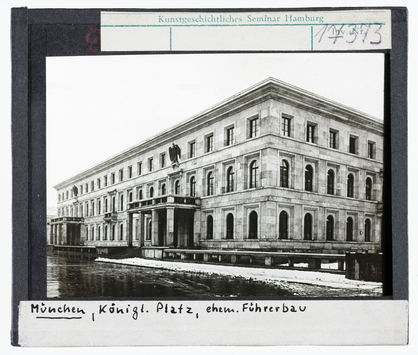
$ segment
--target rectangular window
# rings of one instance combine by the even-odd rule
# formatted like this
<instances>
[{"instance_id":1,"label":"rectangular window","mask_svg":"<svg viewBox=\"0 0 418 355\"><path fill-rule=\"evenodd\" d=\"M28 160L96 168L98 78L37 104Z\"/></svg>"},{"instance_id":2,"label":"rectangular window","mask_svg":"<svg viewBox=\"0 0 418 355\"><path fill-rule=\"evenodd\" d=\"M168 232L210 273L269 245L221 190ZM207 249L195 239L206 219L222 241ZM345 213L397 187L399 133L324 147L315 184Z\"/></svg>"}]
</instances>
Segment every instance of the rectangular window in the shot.
<instances>
[{"instance_id":1,"label":"rectangular window","mask_svg":"<svg viewBox=\"0 0 418 355\"><path fill-rule=\"evenodd\" d=\"M94 190L94 181L91 181L91 192L95 191Z\"/></svg>"},{"instance_id":2,"label":"rectangular window","mask_svg":"<svg viewBox=\"0 0 418 355\"><path fill-rule=\"evenodd\" d=\"M104 187L107 187L107 176L106 174L103 178L104 183Z\"/></svg>"},{"instance_id":3,"label":"rectangular window","mask_svg":"<svg viewBox=\"0 0 418 355\"><path fill-rule=\"evenodd\" d=\"M88 183L86 183L85 186L85 192L88 193ZM68 199L68 196L67 197Z\"/></svg>"},{"instance_id":4,"label":"rectangular window","mask_svg":"<svg viewBox=\"0 0 418 355\"><path fill-rule=\"evenodd\" d=\"M312 143L314 143L315 135L315 125L309 124L307 124L307 134L306 141Z\"/></svg>"},{"instance_id":5,"label":"rectangular window","mask_svg":"<svg viewBox=\"0 0 418 355\"><path fill-rule=\"evenodd\" d=\"M132 178L132 166L128 166L128 177L129 179Z\"/></svg>"},{"instance_id":6,"label":"rectangular window","mask_svg":"<svg viewBox=\"0 0 418 355\"><path fill-rule=\"evenodd\" d=\"M214 151L213 150L213 134L212 134L205 136L205 151L206 153Z\"/></svg>"},{"instance_id":7,"label":"rectangular window","mask_svg":"<svg viewBox=\"0 0 418 355\"><path fill-rule=\"evenodd\" d=\"M165 160L166 155L165 153L161 153L160 158L161 168L164 168L166 165L166 158Z\"/></svg>"},{"instance_id":8,"label":"rectangular window","mask_svg":"<svg viewBox=\"0 0 418 355\"><path fill-rule=\"evenodd\" d=\"M149 158L148 161L148 168L149 172L152 172L153 170L153 158Z\"/></svg>"},{"instance_id":9,"label":"rectangular window","mask_svg":"<svg viewBox=\"0 0 418 355\"><path fill-rule=\"evenodd\" d=\"M333 130L330 130L329 133L329 147L333 149L337 149L337 132Z\"/></svg>"},{"instance_id":10,"label":"rectangular window","mask_svg":"<svg viewBox=\"0 0 418 355\"><path fill-rule=\"evenodd\" d=\"M234 127L230 127L226 129L226 141L225 145L227 146L235 144L234 143Z\"/></svg>"},{"instance_id":11,"label":"rectangular window","mask_svg":"<svg viewBox=\"0 0 418 355\"><path fill-rule=\"evenodd\" d=\"M122 182L123 180L123 169L120 169L119 172L119 182Z\"/></svg>"},{"instance_id":12,"label":"rectangular window","mask_svg":"<svg viewBox=\"0 0 418 355\"><path fill-rule=\"evenodd\" d=\"M249 138L254 138L258 136L259 134L259 118L254 118L256 119L251 119L249 123L250 123L250 127Z\"/></svg>"},{"instance_id":13,"label":"rectangular window","mask_svg":"<svg viewBox=\"0 0 418 355\"><path fill-rule=\"evenodd\" d=\"M282 135L288 137L292 136L291 135L291 118L289 117L282 116Z\"/></svg>"},{"instance_id":14,"label":"rectangular window","mask_svg":"<svg viewBox=\"0 0 418 355\"><path fill-rule=\"evenodd\" d=\"M368 142L368 158L373 159L375 159L375 143L371 142Z\"/></svg>"},{"instance_id":15,"label":"rectangular window","mask_svg":"<svg viewBox=\"0 0 418 355\"><path fill-rule=\"evenodd\" d=\"M137 170L138 176L142 174L142 162L138 162L137 165Z\"/></svg>"},{"instance_id":16,"label":"rectangular window","mask_svg":"<svg viewBox=\"0 0 418 355\"><path fill-rule=\"evenodd\" d=\"M101 187L101 181L99 177L97 180L97 188L100 189Z\"/></svg>"},{"instance_id":17,"label":"rectangular window","mask_svg":"<svg viewBox=\"0 0 418 355\"><path fill-rule=\"evenodd\" d=\"M188 148L189 147L188 157L190 158L194 158L196 155L196 145L194 140L193 142L189 142Z\"/></svg>"},{"instance_id":18,"label":"rectangular window","mask_svg":"<svg viewBox=\"0 0 418 355\"><path fill-rule=\"evenodd\" d=\"M80 195L84 194L83 193L83 185L80 185Z\"/></svg>"},{"instance_id":19,"label":"rectangular window","mask_svg":"<svg viewBox=\"0 0 418 355\"><path fill-rule=\"evenodd\" d=\"M350 135L349 142L349 153L356 154L357 154L357 137L351 136Z\"/></svg>"},{"instance_id":20,"label":"rectangular window","mask_svg":"<svg viewBox=\"0 0 418 355\"><path fill-rule=\"evenodd\" d=\"M115 173L111 173L111 184L115 184Z\"/></svg>"}]
</instances>

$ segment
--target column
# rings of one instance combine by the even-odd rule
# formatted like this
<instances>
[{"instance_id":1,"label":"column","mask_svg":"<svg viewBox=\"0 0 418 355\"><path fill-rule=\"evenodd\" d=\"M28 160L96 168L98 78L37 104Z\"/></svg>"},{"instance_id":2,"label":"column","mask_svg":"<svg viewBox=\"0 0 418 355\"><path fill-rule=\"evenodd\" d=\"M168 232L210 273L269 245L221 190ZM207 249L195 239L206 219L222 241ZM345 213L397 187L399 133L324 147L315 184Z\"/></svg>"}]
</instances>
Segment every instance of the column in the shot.
<instances>
[{"instance_id":1,"label":"column","mask_svg":"<svg viewBox=\"0 0 418 355\"><path fill-rule=\"evenodd\" d=\"M61 237L62 243L60 244L66 245L68 244L67 237L67 223L64 223L62 226L62 239Z\"/></svg>"},{"instance_id":2,"label":"column","mask_svg":"<svg viewBox=\"0 0 418 355\"><path fill-rule=\"evenodd\" d=\"M152 211L152 219L151 244L153 246L157 246L159 245L158 238L158 213L154 208Z\"/></svg>"},{"instance_id":3,"label":"column","mask_svg":"<svg viewBox=\"0 0 418 355\"><path fill-rule=\"evenodd\" d=\"M201 231L201 212L200 210L196 210L194 213L194 231L193 229L194 235L193 237L194 247L199 246L200 235Z\"/></svg>"},{"instance_id":4,"label":"column","mask_svg":"<svg viewBox=\"0 0 418 355\"><path fill-rule=\"evenodd\" d=\"M138 246L143 246L144 244L144 214L141 212L139 212L138 225L137 230Z\"/></svg>"},{"instance_id":5,"label":"column","mask_svg":"<svg viewBox=\"0 0 418 355\"><path fill-rule=\"evenodd\" d=\"M127 231L127 241L128 247L132 247L133 233L133 214L128 212L127 215L128 215L127 222L127 227L126 225Z\"/></svg>"},{"instance_id":6,"label":"column","mask_svg":"<svg viewBox=\"0 0 418 355\"><path fill-rule=\"evenodd\" d=\"M166 230L167 240L167 244L165 244L169 247L174 247L174 207L167 207L166 212L166 224L167 232Z\"/></svg>"}]
</instances>

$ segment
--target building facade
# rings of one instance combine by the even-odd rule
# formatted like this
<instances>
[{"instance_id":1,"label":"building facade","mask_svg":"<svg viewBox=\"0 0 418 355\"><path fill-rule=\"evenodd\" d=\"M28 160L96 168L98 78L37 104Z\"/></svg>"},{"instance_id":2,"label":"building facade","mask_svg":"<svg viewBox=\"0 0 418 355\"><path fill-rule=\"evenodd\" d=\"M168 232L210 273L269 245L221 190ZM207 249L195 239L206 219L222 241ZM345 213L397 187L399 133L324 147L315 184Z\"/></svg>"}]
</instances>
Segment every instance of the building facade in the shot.
<instances>
[{"instance_id":1,"label":"building facade","mask_svg":"<svg viewBox=\"0 0 418 355\"><path fill-rule=\"evenodd\" d=\"M336 253L348 251L379 251L381 245L383 165L383 122L373 117L272 78L268 79L159 134L55 186L58 194L58 217L51 221L49 244L65 245L127 246L147 248L166 247L221 249L242 249Z\"/></svg>"}]
</instances>

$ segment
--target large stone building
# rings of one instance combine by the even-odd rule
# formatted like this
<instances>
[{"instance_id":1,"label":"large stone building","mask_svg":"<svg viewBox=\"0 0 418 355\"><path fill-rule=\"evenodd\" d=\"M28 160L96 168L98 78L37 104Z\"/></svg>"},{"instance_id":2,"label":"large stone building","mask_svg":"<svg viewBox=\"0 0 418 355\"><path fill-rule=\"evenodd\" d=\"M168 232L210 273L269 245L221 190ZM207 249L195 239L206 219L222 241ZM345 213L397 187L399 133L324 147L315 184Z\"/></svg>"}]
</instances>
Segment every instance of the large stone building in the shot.
<instances>
[{"instance_id":1,"label":"large stone building","mask_svg":"<svg viewBox=\"0 0 418 355\"><path fill-rule=\"evenodd\" d=\"M347 251L378 251L381 243L383 164L383 122L368 115L272 78L268 78L176 126L56 185L58 196L58 217L52 220L49 243L61 245L132 246L150 250L154 247L210 248L219 249L254 249L340 253Z\"/></svg>"}]
</instances>

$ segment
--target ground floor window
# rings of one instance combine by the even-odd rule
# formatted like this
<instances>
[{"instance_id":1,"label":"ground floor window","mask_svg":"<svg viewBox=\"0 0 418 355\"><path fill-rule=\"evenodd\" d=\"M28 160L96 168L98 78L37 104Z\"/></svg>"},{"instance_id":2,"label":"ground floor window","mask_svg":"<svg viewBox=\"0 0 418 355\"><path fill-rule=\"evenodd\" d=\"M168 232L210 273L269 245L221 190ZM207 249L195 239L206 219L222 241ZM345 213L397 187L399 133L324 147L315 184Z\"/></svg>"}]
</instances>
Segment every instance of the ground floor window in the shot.
<instances>
[{"instance_id":1,"label":"ground floor window","mask_svg":"<svg viewBox=\"0 0 418 355\"><path fill-rule=\"evenodd\" d=\"M234 237L234 217L231 212L227 215L226 222L227 222L226 239L233 239Z\"/></svg>"},{"instance_id":2,"label":"ground floor window","mask_svg":"<svg viewBox=\"0 0 418 355\"><path fill-rule=\"evenodd\" d=\"M304 218L304 239L307 240L312 240L312 215L309 213L307 213Z\"/></svg>"},{"instance_id":3,"label":"ground floor window","mask_svg":"<svg viewBox=\"0 0 418 355\"><path fill-rule=\"evenodd\" d=\"M288 214L286 211L282 211L279 216L279 238L282 239L288 239Z\"/></svg>"},{"instance_id":4,"label":"ground floor window","mask_svg":"<svg viewBox=\"0 0 418 355\"><path fill-rule=\"evenodd\" d=\"M207 218L207 236L206 234L207 239L213 239L213 219L212 215L209 215Z\"/></svg>"},{"instance_id":5,"label":"ground floor window","mask_svg":"<svg viewBox=\"0 0 418 355\"><path fill-rule=\"evenodd\" d=\"M366 219L365 222L365 240L366 242L370 242L371 240L371 223L370 219Z\"/></svg>"},{"instance_id":6,"label":"ground floor window","mask_svg":"<svg viewBox=\"0 0 418 355\"><path fill-rule=\"evenodd\" d=\"M123 240L124 239L123 232L124 231L123 224L120 224L120 240Z\"/></svg>"},{"instance_id":7,"label":"ground floor window","mask_svg":"<svg viewBox=\"0 0 418 355\"><path fill-rule=\"evenodd\" d=\"M252 211L249 216L249 238L252 239L257 239L258 237L258 216L256 211Z\"/></svg>"},{"instance_id":8,"label":"ground floor window","mask_svg":"<svg viewBox=\"0 0 418 355\"><path fill-rule=\"evenodd\" d=\"M346 240L349 241L353 241L353 220L350 216L348 219L347 217L346 230Z\"/></svg>"}]
</instances>

